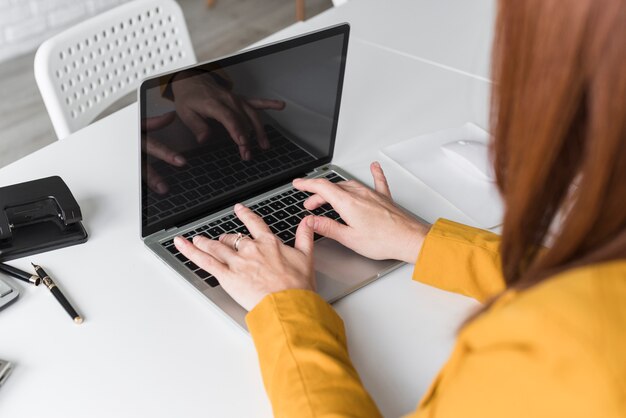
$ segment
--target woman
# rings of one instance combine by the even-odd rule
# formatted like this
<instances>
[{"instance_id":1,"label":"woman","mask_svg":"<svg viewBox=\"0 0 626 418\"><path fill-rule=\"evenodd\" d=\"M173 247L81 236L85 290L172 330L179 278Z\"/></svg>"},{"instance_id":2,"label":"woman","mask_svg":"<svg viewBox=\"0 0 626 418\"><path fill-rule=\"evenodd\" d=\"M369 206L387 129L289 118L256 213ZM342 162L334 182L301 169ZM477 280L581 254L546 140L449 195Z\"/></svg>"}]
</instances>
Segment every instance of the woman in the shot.
<instances>
[{"instance_id":1,"label":"woman","mask_svg":"<svg viewBox=\"0 0 626 418\"><path fill-rule=\"evenodd\" d=\"M365 417L381 415L362 385L348 355L342 321L328 304L316 295L311 253L314 232L327 236L371 258L397 258L416 263L413 276L416 280L473 297L486 303L459 331L456 348L411 417L626 417L626 169L626 2L619 0L521 0L499 2L492 74L497 83L492 96L492 145L497 183L506 204L502 237L441 219L430 228L418 223L393 205L383 172L376 162L371 166L376 192L352 181L336 185L323 180L294 180L294 187L314 194L305 205L310 209L328 201L348 225L313 216L305 218L298 228L295 248L284 247L256 215L239 204L234 210L255 238L238 240L227 234L219 242L195 237L193 244L179 238L175 245L193 261L216 276L225 290L249 311L247 322L258 351L264 382L277 417Z\"/></svg>"}]
</instances>

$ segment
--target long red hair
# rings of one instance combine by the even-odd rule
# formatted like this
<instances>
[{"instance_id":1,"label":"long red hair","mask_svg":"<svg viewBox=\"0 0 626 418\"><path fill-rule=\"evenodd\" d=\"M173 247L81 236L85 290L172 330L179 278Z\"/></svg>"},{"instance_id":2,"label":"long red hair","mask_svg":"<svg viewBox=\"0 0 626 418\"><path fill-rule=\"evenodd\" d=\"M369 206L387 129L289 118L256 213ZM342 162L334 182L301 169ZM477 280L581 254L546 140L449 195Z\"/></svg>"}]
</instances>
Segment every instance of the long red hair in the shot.
<instances>
[{"instance_id":1,"label":"long red hair","mask_svg":"<svg viewBox=\"0 0 626 418\"><path fill-rule=\"evenodd\" d=\"M491 129L494 137L492 147L497 183L505 202L501 249L503 273L508 287L527 288L559 272L572 268L626 257L626 2L621 0L500 0L492 65L494 87L492 95ZM555 232L547 248L541 250L551 229Z\"/></svg>"}]
</instances>

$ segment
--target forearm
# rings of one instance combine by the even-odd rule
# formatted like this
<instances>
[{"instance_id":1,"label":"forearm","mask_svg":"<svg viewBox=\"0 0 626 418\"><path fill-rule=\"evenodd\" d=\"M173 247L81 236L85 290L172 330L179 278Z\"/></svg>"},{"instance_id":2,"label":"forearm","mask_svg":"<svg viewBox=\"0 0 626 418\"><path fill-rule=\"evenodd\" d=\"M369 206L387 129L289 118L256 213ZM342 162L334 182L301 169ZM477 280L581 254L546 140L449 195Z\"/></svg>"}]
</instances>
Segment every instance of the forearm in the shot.
<instances>
[{"instance_id":1,"label":"forearm","mask_svg":"<svg viewBox=\"0 0 626 418\"><path fill-rule=\"evenodd\" d=\"M269 295L248 314L246 320L257 349L264 383L276 417L377 417L381 414L362 384L349 358L344 330L342 321L332 308L315 293L301 290L290 290Z\"/></svg>"}]
</instances>

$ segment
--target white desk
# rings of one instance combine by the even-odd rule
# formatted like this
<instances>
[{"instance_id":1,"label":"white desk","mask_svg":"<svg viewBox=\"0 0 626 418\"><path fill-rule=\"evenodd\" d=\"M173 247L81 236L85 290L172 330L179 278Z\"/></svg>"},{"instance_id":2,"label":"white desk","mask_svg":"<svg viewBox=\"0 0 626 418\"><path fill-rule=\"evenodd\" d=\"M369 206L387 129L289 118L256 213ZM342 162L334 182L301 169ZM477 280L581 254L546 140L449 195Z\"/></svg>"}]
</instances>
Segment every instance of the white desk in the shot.
<instances>
[{"instance_id":1,"label":"white desk","mask_svg":"<svg viewBox=\"0 0 626 418\"><path fill-rule=\"evenodd\" d=\"M22 299L0 314L0 357L16 362L15 372L0 391L0 417L236 417L269 417L272 413L262 386L255 352L250 338L229 322L181 278L156 260L143 246L139 238L138 206L137 105L132 105L107 118L0 170L0 186L56 174L63 176L80 203L90 237L88 243L12 262L25 269L30 259L41 264L54 276L87 321L76 327L46 289L19 285ZM397 171L376 152L380 147L425 132L472 121L485 125L488 82L418 60L409 54L399 55L355 37L350 48L336 150L336 162L369 184L368 161L379 158L388 171L394 196L404 205L432 222L438 215L467 222L460 213L428 189ZM363 380L385 416L397 416L412 410L448 354L458 325L476 302L410 281L411 269L408 265L338 302L335 307L346 322L351 355ZM294 30L305 30L364 0L356 0L327 13L328 17L313 19ZM427 36L415 27L415 35ZM468 20L468 27L478 23Z\"/></svg>"}]
</instances>

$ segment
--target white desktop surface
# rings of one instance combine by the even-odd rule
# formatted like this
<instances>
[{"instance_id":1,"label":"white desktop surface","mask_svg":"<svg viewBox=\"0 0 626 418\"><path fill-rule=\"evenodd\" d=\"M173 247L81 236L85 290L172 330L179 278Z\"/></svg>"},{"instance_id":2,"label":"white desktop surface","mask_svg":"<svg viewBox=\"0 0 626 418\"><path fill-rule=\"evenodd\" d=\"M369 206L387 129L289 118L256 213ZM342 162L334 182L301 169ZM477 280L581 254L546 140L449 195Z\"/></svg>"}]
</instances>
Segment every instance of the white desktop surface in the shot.
<instances>
[{"instance_id":1,"label":"white desktop surface","mask_svg":"<svg viewBox=\"0 0 626 418\"><path fill-rule=\"evenodd\" d=\"M490 71L489 67L496 8L495 0L474 0L470 1L454 0L352 0L340 6L300 23L291 26L258 43L278 39L322 27L345 22L351 24L351 37L360 39L365 42L439 66L485 79L489 77Z\"/></svg>"},{"instance_id":2,"label":"white desktop surface","mask_svg":"<svg viewBox=\"0 0 626 418\"><path fill-rule=\"evenodd\" d=\"M0 358L15 362L15 371L0 391L0 417L269 417L272 413L263 388L252 340L223 316L194 289L145 249L139 237L138 105L133 105L0 170L0 186L58 174L66 181L81 206L90 237L88 243L10 262L25 269L30 261L44 265L86 321L77 327L46 289L17 284L22 293L18 302L0 313ZM489 82L430 64L408 54L393 53L355 35L351 40L334 162L369 184L368 162L378 158L388 173L393 194L400 203L431 222L440 216L462 221L468 219L431 190L395 168L379 154L378 148L416 135L470 121L485 127ZM393 417L412 411L451 350L458 325L477 302L411 281L411 266L406 266L337 302L334 306L345 321L351 355L363 381L385 416ZM373 3L368 0L354 0L325 14L344 12L353 3ZM297 27L309 28L324 20L315 18ZM484 15L482 23L488 25L492 16ZM428 36L416 27L415 36ZM481 23L468 21L468 27Z\"/></svg>"}]
</instances>

